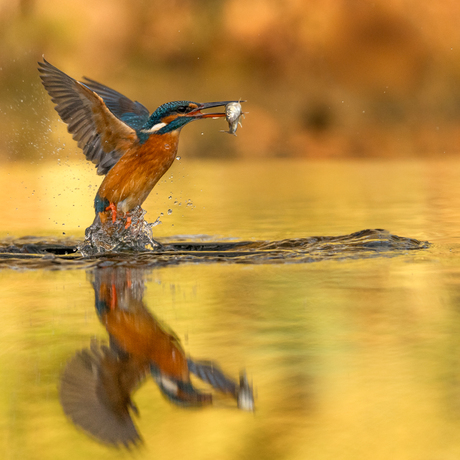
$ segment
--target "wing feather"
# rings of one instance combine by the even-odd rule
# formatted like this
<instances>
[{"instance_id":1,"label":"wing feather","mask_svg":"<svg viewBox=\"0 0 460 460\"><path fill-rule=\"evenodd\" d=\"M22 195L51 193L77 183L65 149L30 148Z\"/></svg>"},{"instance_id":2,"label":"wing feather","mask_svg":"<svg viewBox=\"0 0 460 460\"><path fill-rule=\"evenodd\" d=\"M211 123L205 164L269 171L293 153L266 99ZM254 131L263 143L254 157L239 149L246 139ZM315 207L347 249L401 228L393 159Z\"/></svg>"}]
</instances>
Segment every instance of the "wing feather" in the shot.
<instances>
[{"instance_id":1,"label":"wing feather","mask_svg":"<svg viewBox=\"0 0 460 460\"><path fill-rule=\"evenodd\" d=\"M88 160L93 162L97 167L97 173L104 176L134 143L138 142L135 123L126 124L121 118L121 111L130 111L139 117L138 123L144 124L148 117L148 110L139 103L131 101L119 93L98 83L88 79L85 84L77 81L50 64L44 58L44 62L39 62L40 77L45 88L49 94L61 119L68 125L68 130L76 141ZM102 95L97 94L96 90L100 90ZM104 94L107 99L107 104L104 99Z\"/></svg>"},{"instance_id":2,"label":"wing feather","mask_svg":"<svg viewBox=\"0 0 460 460\"><path fill-rule=\"evenodd\" d=\"M101 96L110 111L116 116L134 129L139 129L145 124L149 117L149 112L147 108L137 101L133 102L128 98L120 93L104 85L86 77L83 77L83 83L89 88L100 96Z\"/></svg>"}]
</instances>

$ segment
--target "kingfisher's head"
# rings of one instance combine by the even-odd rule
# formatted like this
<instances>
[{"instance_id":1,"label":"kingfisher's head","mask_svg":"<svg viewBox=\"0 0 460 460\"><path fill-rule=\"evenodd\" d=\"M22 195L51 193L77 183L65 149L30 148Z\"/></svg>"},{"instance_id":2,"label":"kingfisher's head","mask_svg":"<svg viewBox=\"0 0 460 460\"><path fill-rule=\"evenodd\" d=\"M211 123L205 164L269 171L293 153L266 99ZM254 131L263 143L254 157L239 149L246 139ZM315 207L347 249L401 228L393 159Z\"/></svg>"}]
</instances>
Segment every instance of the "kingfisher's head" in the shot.
<instances>
[{"instance_id":1,"label":"kingfisher's head","mask_svg":"<svg viewBox=\"0 0 460 460\"><path fill-rule=\"evenodd\" d=\"M205 109L217 107L225 107L228 103L237 101L227 101L204 103L200 103L189 101L175 101L166 103L157 108L150 116L148 122L137 132L143 137L153 134L163 134L174 131L179 130L188 123L198 119L226 117L225 112L209 113L200 112Z\"/></svg>"}]
</instances>

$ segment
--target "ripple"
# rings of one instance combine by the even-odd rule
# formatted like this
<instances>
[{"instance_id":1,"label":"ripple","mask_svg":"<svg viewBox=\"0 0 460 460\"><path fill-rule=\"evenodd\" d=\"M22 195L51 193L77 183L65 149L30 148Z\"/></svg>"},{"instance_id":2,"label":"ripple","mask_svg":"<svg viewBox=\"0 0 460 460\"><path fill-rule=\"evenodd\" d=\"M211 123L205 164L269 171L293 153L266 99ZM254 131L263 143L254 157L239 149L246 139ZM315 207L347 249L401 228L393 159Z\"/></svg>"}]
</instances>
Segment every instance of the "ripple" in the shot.
<instances>
[{"instance_id":1,"label":"ripple","mask_svg":"<svg viewBox=\"0 0 460 460\"><path fill-rule=\"evenodd\" d=\"M160 240L157 248L140 252L128 251L104 253L84 256L77 250L83 243L77 240L28 237L0 241L0 267L15 269L72 269L111 266L124 266L149 268L189 263L232 263L255 264L309 263L330 260L353 259L363 259L375 257L392 257L411 251L427 249L431 243L411 238L397 236L383 229L368 229L345 235L287 239L276 241L198 241L192 237L179 237Z\"/></svg>"}]
</instances>

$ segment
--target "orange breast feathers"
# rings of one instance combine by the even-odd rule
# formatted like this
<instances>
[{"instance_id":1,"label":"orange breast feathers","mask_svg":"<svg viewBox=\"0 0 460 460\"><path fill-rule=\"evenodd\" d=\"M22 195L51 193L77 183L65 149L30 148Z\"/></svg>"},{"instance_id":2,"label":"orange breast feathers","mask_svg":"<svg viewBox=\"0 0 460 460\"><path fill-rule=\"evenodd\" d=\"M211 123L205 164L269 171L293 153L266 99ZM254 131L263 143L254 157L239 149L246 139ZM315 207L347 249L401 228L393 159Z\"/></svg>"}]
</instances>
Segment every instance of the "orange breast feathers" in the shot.
<instances>
[{"instance_id":1,"label":"orange breast feathers","mask_svg":"<svg viewBox=\"0 0 460 460\"><path fill-rule=\"evenodd\" d=\"M165 331L155 319L143 308L132 312L116 309L111 311L104 316L102 320L107 330L116 340L124 350L140 361L144 359L156 365L163 374L186 382L190 381L188 366L186 356L177 338Z\"/></svg>"},{"instance_id":2,"label":"orange breast feathers","mask_svg":"<svg viewBox=\"0 0 460 460\"><path fill-rule=\"evenodd\" d=\"M152 134L144 144L138 144L129 149L108 173L98 191L98 195L117 205L119 211L126 212L143 203L157 182L171 166L176 156L178 145L179 131L174 131L163 135Z\"/></svg>"}]
</instances>

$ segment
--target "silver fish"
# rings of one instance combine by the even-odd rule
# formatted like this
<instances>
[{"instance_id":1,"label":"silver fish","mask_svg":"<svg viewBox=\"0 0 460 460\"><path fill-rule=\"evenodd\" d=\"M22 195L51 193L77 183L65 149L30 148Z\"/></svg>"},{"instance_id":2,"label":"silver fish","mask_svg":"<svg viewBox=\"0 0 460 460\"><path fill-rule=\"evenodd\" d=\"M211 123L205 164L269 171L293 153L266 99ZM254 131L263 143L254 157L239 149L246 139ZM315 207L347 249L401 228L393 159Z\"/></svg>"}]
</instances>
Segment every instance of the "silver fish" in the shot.
<instances>
[{"instance_id":1,"label":"silver fish","mask_svg":"<svg viewBox=\"0 0 460 460\"><path fill-rule=\"evenodd\" d=\"M252 385L249 384L246 374L243 372L240 376L240 384L237 390L237 403L239 408L246 411L254 411L254 397Z\"/></svg>"},{"instance_id":2,"label":"silver fish","mask_svg":"<svg viewBox=\"0 0 460 460\"><path fill-rule=\"evenodd\" d=\"M226 105L226 119L229 126L229 131L221 130L221 132L225 132L236 136L236 132L238 125L242 126L240 119L242 115L244 119L244 113L242 112L242 108L240 102L236 103L237 102L233 102Z\"/></svg>"}]
</instances>

